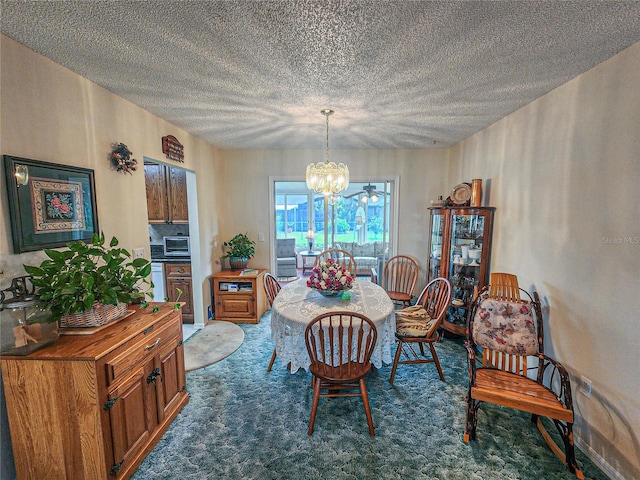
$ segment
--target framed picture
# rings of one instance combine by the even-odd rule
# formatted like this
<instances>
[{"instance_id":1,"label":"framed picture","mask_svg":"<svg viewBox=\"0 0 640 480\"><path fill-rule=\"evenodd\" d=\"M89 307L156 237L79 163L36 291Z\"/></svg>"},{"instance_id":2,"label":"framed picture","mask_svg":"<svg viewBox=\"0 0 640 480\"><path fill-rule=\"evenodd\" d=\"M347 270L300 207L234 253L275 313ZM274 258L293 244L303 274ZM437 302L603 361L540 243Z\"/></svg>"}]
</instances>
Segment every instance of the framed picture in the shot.
<instances>
[{"instance_id":1,"label":"framed picture","mask_svg":"<svg viewBox=\"0 0 640 480\"><path fill-rule=\"evenodd\" d=\"M77 240L90 241L94 233L99 233L96 205L94 174L94 170L4 155L3 157L7 188L14 253L19 253L63 246L69 242Z\"/></svg>"}]
</instances>

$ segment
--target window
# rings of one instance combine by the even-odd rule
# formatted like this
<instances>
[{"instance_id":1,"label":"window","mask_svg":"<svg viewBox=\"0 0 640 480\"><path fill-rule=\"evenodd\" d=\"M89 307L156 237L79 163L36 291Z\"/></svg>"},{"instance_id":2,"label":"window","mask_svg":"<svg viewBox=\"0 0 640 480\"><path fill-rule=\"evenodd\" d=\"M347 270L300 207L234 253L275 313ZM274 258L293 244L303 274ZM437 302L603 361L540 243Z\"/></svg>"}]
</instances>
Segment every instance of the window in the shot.
<instances>
[{"instance_id":1,"label":"window","mask_svg":"<svg viewBox=\"0 0 640 480\"><path fill-rule=\"evenodd\" d=\"M273 219L275 238L296 238L296 248L308 248L307 234L310 228L315 232L314 250L325 250L324 226L327 222L327 244L331 246L343 243L352 243L363 244L381 241L385 244L394 244L391 233L396 222L397 215L394 204L395 180L373 180L369 182L352 182L347 190L338 195L326 198L320 194L316 194L308 189L305 182L274 181L275 210Z\"/></svg>"}]
</instances>

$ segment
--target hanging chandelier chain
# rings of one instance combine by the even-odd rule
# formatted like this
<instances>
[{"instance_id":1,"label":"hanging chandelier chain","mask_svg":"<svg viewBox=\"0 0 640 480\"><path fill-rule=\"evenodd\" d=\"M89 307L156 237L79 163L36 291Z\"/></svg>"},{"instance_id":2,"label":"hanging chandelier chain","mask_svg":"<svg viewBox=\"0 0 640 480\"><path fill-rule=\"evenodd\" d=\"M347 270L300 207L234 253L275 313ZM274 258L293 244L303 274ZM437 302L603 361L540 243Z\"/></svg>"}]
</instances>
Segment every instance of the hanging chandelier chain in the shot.
<instances>
[{"instance_id":1,"label":"hanging chandelier chain","mask_svg":"<svg viewBox=\"0 0 640 480\"><path fill-rule=\"evenodd\" d=\"M329 109L324 109L320 111L326 118L326 142L325 159L325 163L329 163L329 116L333 114L334 112L333 110Z\"/></svg>"},{"instance_id":2,"label":"hanging chandelier chain","mask_svg":"<svg viewBox=\"0 0 640 480\"><path fill-rule=\"evenodd\" d=\"M326 144L325 159L325 163L329 163L329 114L325 112L326 118Z\"/></svg>"}]
</instances>

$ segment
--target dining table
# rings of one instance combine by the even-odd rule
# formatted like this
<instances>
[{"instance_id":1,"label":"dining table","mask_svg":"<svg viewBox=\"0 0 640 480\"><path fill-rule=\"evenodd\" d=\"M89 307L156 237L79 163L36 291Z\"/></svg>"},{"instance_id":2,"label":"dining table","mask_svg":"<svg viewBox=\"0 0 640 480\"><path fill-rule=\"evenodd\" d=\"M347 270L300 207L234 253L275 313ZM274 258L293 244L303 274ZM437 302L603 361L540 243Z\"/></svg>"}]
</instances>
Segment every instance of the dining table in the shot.
<instances>
[{"instance_id":1,"label":"dining table","mask_svg":"<svg viewBox=\"0 0 640 480\"><path fill-rule=\"evenodd\" d=\"M305 329L308 323L318 315L332 311L348 311L363 314L374 322L377 332L377 341L370 362L377 368L381 368L383 363L392 364L391 347L395 342L395 316L393 303L383 288L376 284L367 280L356 279L352 284L350 299L343 300L341 295L330 297L324 296L316 290L307 286L307 279L300 279L283 286L274 300L271 311L271 335L278 356L285 365L289 365L289 371L294 374L301 368L308 371L311 362L305 345Z\"/></svg>"}]
</instances>

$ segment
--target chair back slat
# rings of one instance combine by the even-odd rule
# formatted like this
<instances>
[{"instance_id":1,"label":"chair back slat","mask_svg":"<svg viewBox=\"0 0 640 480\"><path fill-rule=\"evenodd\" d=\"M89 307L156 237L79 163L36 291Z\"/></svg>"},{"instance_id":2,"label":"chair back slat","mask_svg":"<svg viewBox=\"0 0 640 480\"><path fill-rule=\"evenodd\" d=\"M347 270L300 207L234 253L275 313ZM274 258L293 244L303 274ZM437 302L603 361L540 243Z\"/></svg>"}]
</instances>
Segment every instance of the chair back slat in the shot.
<instances>
[{"instance_id":1,"label":"chair back slat","mask_svg":"<svg viewBox=\"0 0 640 480\"><path fill-rule=\"evenodd\" d=\"M356 262L353 256L348 252L344 250L338 249L327 249L320 253L315 259L314 266L317 266L320 262L325 261L330 258L334 259L337 264L349 271L351 275L355 278L357 271L357 267Z\"/></svg>"},{"instance_id":2,"label":"chair back slat","mask_svg":"<svg viewBox=\"0 0 640 480\"><path fill-rule=\"evenodd\" d=\"M267 298L271 306L272 306L276 296L280 292L281 286L275 276L268 272L265 273L263 282Z\"/></svg>"},{"instance_id":3,"label":"chair back slat","mask_svg":"<svg viewBox=\"0 0 640 480\"><path fill-rule=\"evenodd\" d=\"M493 368L526 376L527 372L527 356L523 355L513 355L502 352L497 352L488 348L484 348L482 354L482 361L481 363L483 368Z\"/></svg>"},{"instance_id":4,"label":"chair back slat","mask_svg":"<svg viewBox=\"0 0 640 480\"><path fill-rule=\"evenodd\" d=\"M489 297L510 301L519 301L521 298L517 276L512 274L495 272L497 273L491 273L488 294Z\"/></svg>"},{"instance_id":5,"label":"chair back slat","mask_svg":"<svg viewBox=\"0 0 640 480\"><path fill-rule=\"evenodd\" d=\"M404 255L397 255L388 259L383 268L381 284L386 291L400 292L412 295L417 281L419 269L417 262L411 257Z\"/></svg>"},{"instance_id":6,"label":"chair back slat","mask_svg":"<svg viewBox=\"0 0 640 480\"><path fill-rule=\"evenodd\" d=\"M377 329L371 320L363 314L343 311L344 312L326 312L313 319L307 326L305 330L305 340L311 363L311 368L323 375L329 375L340 370L343 377L356 377L367 369L377 340Z\"/></svg>"},{"instance_id":7,"label":"chair back slat","mask_svg":"<svg viewBox=\"0 0 640 480\"><path fill-rule=\"evenodd\" d=\"M431 319L435 319L425 336L429 337L436 332L445 315L451 299L452 293L451 283L442 276L431 281L424 287L417 300L416 305L422 305Z\"/></svg>"}]
</instances>

